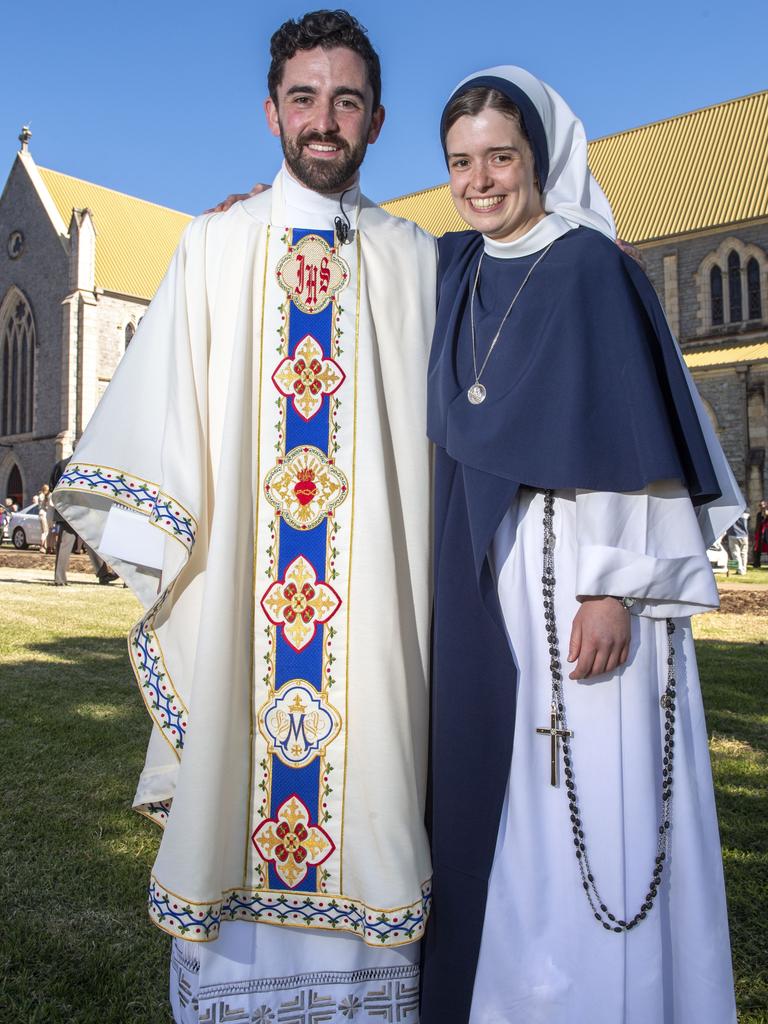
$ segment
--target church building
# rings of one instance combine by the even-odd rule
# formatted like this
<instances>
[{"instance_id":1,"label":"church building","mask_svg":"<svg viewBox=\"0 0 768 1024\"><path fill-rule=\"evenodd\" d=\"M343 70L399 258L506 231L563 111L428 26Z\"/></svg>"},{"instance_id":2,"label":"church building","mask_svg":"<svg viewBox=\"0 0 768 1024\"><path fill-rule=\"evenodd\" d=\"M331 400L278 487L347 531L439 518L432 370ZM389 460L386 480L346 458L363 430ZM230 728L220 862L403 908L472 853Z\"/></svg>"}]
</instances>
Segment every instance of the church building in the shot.
<instances>
[{"instance_id":1,"label":"church building","mask_svg":"<svg viewBox=\"0 0 768 1024\"><path fill-rule=\"evenodd\" d=\"M611 201L620 237L638 247L751 512L768 489L768 90L592 141L589 150L590 167ZM0 409L0 499L8 495L21 504L37 492L58 459L70 454L116 367L160 281L189 216L36 165L29 150L30 132L26 129L0 201ZM465 228L455 211L445 184L383 203L388 212L413 220L435 235Z\"/></svg>"},{"instance_id":2,"label":"church building","mask_svg":"<svg viewBox=\"0 0 768 1024\"><path fill-rule=\"evenodd\" d=\"M191 217L36 165L29 150L30 131L25 128L19 137L21 145L0 198L0 470L0 500L8 496L20 505L28 503L50 476L54 463L71 453L114 372L164 274L183 229Z\"/></svg>"}]
</instances>

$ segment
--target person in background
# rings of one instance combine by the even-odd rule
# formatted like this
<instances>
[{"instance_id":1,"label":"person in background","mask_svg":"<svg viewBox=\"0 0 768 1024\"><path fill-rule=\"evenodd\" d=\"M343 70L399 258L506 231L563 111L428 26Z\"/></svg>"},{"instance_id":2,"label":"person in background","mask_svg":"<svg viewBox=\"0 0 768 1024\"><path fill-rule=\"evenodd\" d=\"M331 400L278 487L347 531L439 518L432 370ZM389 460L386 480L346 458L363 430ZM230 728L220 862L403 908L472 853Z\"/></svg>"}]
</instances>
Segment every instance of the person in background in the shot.
<instances>
[{"instance_id":1,"label":"person in background","mask_svg":"<svg viewBox=\"0 0 768 1024\"><path fill-rule=\"evenodd\" d=\"M0 505L0 543L3 543L8 537L10 520L13 513L12 502L11 498L6 498L1 507Z\"/></svg>"},{"instance_id":2,"label":"person in background","mask_svg":"<svg viewBox=\"0 0 768 1024\"><path fill-rule=\"evenodd\" d=\"M48 541L52 523L53 509L49 484L45 483L42 487L37 502L41 528L40 551L44 553L48 552Z\"/></svg>"},{"instance_id":3,"label":"person in background","mask_svg":"<svg viewBox=\"0 0 768 1024\"><path fill-rule=\"evenodd\" d=\"M726 538L729 557L737 562L737 575L746 575L747 567L748 523L748 513L746 512L732 524L726 532Z\"/></svg>"},{"instance_id":4,"label":"person in background","mask_svg":"<svg viewBox=\"0 0 768 1024\"><path fill-rule=\"evenodd\" d=\"M752 562L753 568L760 568L761 562L761 555L768 552L768 502L763 498L760 502L756 515L754 534Z\"/></svg>"},{"instance_id":5,"label":"person in background","mask_svg":"<svg viewBox=\"0 0 768 1024\"><path fill-rule=\"evenodd\" d=\"M99 584L107 585L118 578L117 573L113 572L109 566L91 547L84 543L75 531L56 509L54 502L54 516L57 526L56 560L54 574L54 586L64 586L68 585L66 574L70 559L77 542L81 540L85 551L88 555ZM63 459L55 465L50 478L49 491L53 490L63 474L70 459Z\"/></svg>"}]
</instances>

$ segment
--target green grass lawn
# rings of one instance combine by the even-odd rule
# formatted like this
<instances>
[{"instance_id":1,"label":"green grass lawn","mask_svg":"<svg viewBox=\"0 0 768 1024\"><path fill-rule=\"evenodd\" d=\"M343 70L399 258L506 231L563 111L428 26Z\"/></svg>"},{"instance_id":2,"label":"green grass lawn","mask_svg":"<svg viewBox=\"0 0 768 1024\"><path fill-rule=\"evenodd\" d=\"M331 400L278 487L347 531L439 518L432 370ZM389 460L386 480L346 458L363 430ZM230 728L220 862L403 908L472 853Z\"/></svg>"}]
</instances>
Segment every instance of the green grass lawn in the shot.
<instances>
[{"instance_id":1,"label":"green grass lawn","mask_svg":"<svg viewBox=\"0 0 768 1024\"><path fill-rule=\"evenodd\" d=\"M733 571L727 575L718 573L716 577L718 582L722 582L742 584L746 585L751 584L763 584L768 585L768 565L762 567L758 569L749 564L745 575L741 576Z\"/></svg>"},{"instance_id":2,"label":"green grass lawn","mask_svg":"<svg viewBox=\"0 0 768 1024\"><path fill-rule=\"evenodd\" d=\"M167 1024L168 939L147 922L145 890L159 835L154 825L129 810L150 727L128 663L124 637L139 608L126 589L82 583L60 590L38 582L0 582L0 748L4 809L0 825L0 899L6 921L0 940L0 1024ZM709 722L728 890L740 1019L745 1024L768 1022L768 946L764 921L768 883L768 769L766 667L766 616L714 614L697 619L697 640Z\"/></svg>"},{"instance_id":3,"label":"green grass lawn","mask_svg":"<svg viewBox=\"0 0 768 1024\"><path fill-rule=\"evenodd\" d=\"M145 890L158 839L155 826L129 810L149 733L149 721L133 680L124 640L129 624L138 617L138 605L126 589L100 586L94 582L60 589L38 583L0 584L3 629L0 638L0 741L4 811L0 825L0 903L5 909L5 925L0 943L0 1022L6 1024L165 1024L172 1019L167 1008L168 939L147 922Z\"/></svg>"},{"instance_id":4,"label":"green grass lawn","mask_svg":"<svg viewBox=\"0 0 768 1024\"><path fill-rule=\"evenodd\" d=\"M768 905L768 642L768 615L713 613L696 617L693 623L706 708L728 897L736 988L741 1023L764 1024L768 1021L768 932L764 924Z\"/></svg>"}]
</instances>

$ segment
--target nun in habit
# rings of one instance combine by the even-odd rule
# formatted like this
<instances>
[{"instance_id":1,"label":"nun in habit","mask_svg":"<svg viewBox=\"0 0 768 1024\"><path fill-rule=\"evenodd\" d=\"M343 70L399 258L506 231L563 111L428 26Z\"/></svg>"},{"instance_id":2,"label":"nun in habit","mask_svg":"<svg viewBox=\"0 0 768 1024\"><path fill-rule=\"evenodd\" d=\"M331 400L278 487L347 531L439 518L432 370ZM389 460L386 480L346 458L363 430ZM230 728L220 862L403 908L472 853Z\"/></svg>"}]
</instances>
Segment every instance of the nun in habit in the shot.
<instances>
[{"instance_id":1,"label":"nun in habit","mask_svg":"<svg viewBox=\"0 0 768 1024\"><path fill-rule=\"evenodd\" d=\"M588 169L584 127L556 92L518 67L496 67L462 81L448 102L441 126L454 203L473 230L441 239L438 316L429 374L429 435L437 446L431 808L434 896L423 970L422 1024L732 1024L736 1019L722 866L704 716L689 616L719 606L705 548L740 514L743 502L693 387L652 287L642 270L615 243L611 209Z\"/></svg>"}]
</instances>

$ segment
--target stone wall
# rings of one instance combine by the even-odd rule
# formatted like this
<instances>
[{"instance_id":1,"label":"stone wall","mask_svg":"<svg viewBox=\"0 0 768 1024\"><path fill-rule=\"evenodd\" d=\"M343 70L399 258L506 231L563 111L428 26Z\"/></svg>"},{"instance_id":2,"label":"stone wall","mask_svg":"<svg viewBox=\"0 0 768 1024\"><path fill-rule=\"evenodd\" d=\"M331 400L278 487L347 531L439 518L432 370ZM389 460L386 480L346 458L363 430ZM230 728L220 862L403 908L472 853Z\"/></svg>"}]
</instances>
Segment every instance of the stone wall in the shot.
<instances>
[{"instance_id":1,"label":"stone wall","mask_svg":"<svg viewBox=\"0 0 768 1024\"><path fill-rule=\"evenodd\" d=\"M669 280L665 289L665 257L675 257L677 266L677 295L679 311L679 338L683 346L715 341L731 344L742 344L754 339L757 333L764 338L768 321L766 302L768 286L764 275L763 288L763 320L760 328L747 323L725 325L713 328L708 324L703 326L700 318L701 300L697 280L697 273L705 258L730 238L735 238L744 246L756 246L768 255L768 224L755 224L719 229L703 234L643 245L642 252L647 272L666 308L666 294L669 290Z\"/></svg>"},{"instance_id":2,"label":"stone wall","mask_svg":"<svg viewBox=\"0 0 768 1024\"><path fill-rule=\"evenodd\" d=\"M704 346L716 355L716 349L763 344L768 340L768 223L724 228L693 236L643 245L642 250L647 272L660 297L684 351L694 351ZM722 446L752 512L768 490L767 458L768 444L768 361L750 363L740 358L740 362L695 369L693 376L700 393L710 407ZM743 274L747 258L753 255L762 263L762 320L712 326L709 304L709 266L707 258L718 252L722 258L732 246L740 253ZM726 287L724 320L728 319Z\"/></svg>"},{"instance_id":3,"label":"stone wall","mask_svg":"<svg viewBox=\"0 0 768 1024\"><path fill-rule=\"evenodd\" d=\"M149 303L81 288L73 291L68 237L58 235L21 161L16 160L0 202L0 304L13 285L23 293L32 308L36 331L34 416L31 434L0 438L0 499L5 498L5 486L15 463L22 474L25 504L49 477L53 465L60 458L70 454L111 379L125 350L127 325L137 326ZM12 260L7 251L7 237L18 229L24 234L24 247L20 257Z\"/></svg>"},{"instance_id":4,"label":"stone wall","mask_svg":"<svg viewBox=\"0 0 768 1024\"><path fill-rule=\"evenodd\" d=\"M41 203L22 163L16 160L0 202L0 303L12 286L16 286L28 300L34 316L36 337L33 433L22 437L0 439L0 499L5 497L4 490L15 459L22 474L25 502L47 480L56 456L56 437L62 428L62 401L61 388L62 366L61 340L62 300L66 293L68 280L68 255L66 240L58 235ZM17 229L24 234L24 247L20 257L12 260L7 251L8 236Z\"/></svg>"}]
</instances>

